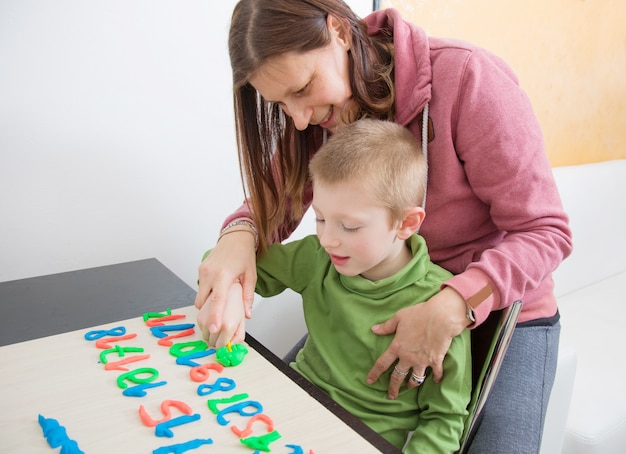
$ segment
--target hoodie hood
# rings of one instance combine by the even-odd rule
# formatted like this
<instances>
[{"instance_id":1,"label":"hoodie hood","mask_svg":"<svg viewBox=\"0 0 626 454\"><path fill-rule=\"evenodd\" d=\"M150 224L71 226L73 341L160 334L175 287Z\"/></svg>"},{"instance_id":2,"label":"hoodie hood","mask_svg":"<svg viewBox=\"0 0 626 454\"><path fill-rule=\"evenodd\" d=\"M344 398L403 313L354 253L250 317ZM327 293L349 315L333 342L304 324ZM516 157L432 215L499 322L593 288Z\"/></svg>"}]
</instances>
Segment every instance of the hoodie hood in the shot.
<instances>
[{"instance_id":1,"label":"hoodie hood","mask_svg":"<svg viewBox=\"0 0 626 454\"><path fill-rule=\"evenodd\" d=\"M423 30L403 20L397 10L391 8L372 13L364 19L368 26L368 32L370 36L376 36L384 33L393 35L394 49L394 78L396 93L396 99L402 100L401 104L396 101L396 122L404 126L414 120L431 98L432 72L429 42L428 37Z\"/></svg>"}]
</instances>

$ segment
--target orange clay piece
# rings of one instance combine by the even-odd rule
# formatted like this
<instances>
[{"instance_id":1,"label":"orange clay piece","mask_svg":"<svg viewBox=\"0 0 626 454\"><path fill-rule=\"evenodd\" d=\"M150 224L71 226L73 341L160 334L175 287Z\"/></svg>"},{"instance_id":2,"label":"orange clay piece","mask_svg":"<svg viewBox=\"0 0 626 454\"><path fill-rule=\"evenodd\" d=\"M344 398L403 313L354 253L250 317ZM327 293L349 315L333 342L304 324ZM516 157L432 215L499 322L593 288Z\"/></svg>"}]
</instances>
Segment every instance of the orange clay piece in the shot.
<instances>
[{"instance_id":1,"label":"orange clay piece","mask_svg":"<svg viewBox=\"0 0 626 454\"><path fill-rule=\"evenodd\" d=\"M145 355L138 355L130 357L127 357L119 361L111 362L105 364L104 369L108 371L111 370L128 371L129 369L122 366L132 363L142 361L146 359L150 358L150 353Z\"/></svg>"},{"instance_id":2,"label":"orange clay piece","mask_svg":"<svg viewBox=\"0 0 626 454\"><path fill-rule=\"evenodd\" d=\"M125 354L128 353L135 352L140 353L145 350L141 347L122 347L118 345L110 349L104 350L100 353L99 357L102 364L107 364L108 362L107 356L111 353L117 353L119 358L125 357Z\"/></svg>"},{"instance_id":3,"label":"orange clay piece","mask_svg":"<svg viewBox=\"0 0 626 454\"><path fill-rule=\"evenodd\" d=\"M171 314L173 315L169 315L154 319L147 320L145 324L149 327L164 326L164 321L169 321L181 319L186 317L186 315L182 314Z\"/></svg>"},{"instance_id":4,"label":"orange clay piece","mask_svg":"<svg viewBox=\"0 0 626 454\"><path fill-rule=\"evenodd\" d=\"M274 423L272 419L268 416L264 414L256 414L250 418L244 430L242 430L233 425L231 428L232 432L239 438L246 438L252 434L253 432L252 426L255 422L260 421L264 422L267 426L267 432L274 432Z\"/></svg>"},{"instance_id":5,"label":"orange clay piece","mask_svg":"<svg viewBox=\"0 0 626 454\"><path fill-rule=\"evenodd\" d=\"M149 416L144 406L142 404L139 408L139 412L140 418L143 424L148 427L154 427L158 424L167 421L171 419L171 412L170 408L174 407L181 411L184 415L191 415L193 412L192 408L184 402L175 400L166 400L161 403L160 409L165 418L159 420L155 420Z\"/></svg>"},{"instance_id":6,"label":"orange clay piece","mask_svg":"<svg viewBox=\"0 0 626 454\"><path fill-rule=\"evenodd\" d=\"M118 342L124 340L132 339L138 336L135 332L131 334L127 334L122 336L114 337L103 338L96 341L95 346L99 349L110 349L114 347L109 343L114 342Z\"/></svg>"},{"instance_id":7,"label":"orange clay piece","mask_svg":"<svg viewBox=\"0 0 626 454\"><path fill-rule=\"evenodd\" d=\"M220 364L215 362L192 367L189 372L190 377L192 381L197 382L202 382L208 379L211 370L217 371L219 373L223 372L224 367Z\"/></svg>"},{"instance_id":8,"label":"orange clay piece","mask_svg":"<svg viewBox=\"0 0 626 454\"><path fill-rule=\"evenodd\" d=\"M171 335L161 338L157 341L158 345L169 347L170 347L174 344L173 343L172 339L183 338L181 337L193 336L195 333L195 329L191 328L184 331Z\"/></svg>"}]
</instances>

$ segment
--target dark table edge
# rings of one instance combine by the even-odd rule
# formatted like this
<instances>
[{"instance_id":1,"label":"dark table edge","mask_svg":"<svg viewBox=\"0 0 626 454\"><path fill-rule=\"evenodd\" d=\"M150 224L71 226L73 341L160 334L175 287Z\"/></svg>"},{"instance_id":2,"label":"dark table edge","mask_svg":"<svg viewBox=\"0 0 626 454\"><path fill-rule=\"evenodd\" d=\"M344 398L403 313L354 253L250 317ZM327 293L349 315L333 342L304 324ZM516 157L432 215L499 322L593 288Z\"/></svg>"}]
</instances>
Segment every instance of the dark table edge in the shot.
<instances>
[{"instance_id":1,"label":"dark table edge","mask_svg":"<svg viewBox=\"0 0 626 454\"><path fill-rule=\"evenodd\" d=\"M318 388L293 369L286 363L263 345L247 332L246 334L245 341L280 371L316 400L330 411L381 452L391 454L402 452L382 437L358 418L353 415Z\"/></svg>"}]
</instances>

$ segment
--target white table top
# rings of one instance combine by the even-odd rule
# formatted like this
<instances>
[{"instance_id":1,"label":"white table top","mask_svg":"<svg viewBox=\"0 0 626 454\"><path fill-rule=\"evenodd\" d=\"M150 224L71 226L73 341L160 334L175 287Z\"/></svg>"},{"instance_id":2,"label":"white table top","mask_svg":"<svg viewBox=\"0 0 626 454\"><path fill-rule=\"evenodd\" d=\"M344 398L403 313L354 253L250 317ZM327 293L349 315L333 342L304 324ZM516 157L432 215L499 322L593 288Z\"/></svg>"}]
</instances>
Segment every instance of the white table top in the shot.
<instances>
[{"instance_id":1,"label":"white table top","mask_svg":"<svg viewBox=\"0 0 626 454\"><path fill-rule=\"evenodd\" d=\"M129 319L11 344L0 347L0 401L4 402L0 417L0 452L24 452L24 446L32 454L58 452L48 445L38 421L38 415L56 420L66 428L68 437L76 442L85 453L151 452L158 448L187 442L196 439L211 439L213 444L201 446L188 452L253 453L253 449L243 445L233 431L233 427L243 429L252 419L251 413L258 412L270 418L281 437L270 444L272 453L302 453L393 452L391 447L380 437L331 401L253 339L248 337L249 352L241 366L223 368L222 372L209 369L209 376L202 382L195 382L190 377L191 366L178 365L167 347L158 345L158 341L140 315ZM158 371L158 377L152 383L167 382L162 386L146 389L146 397L126 397L116 382L125 372L121 370L105 370L100 360L101 349L95 346L95 341L85 339L86 333L98 330L108 331L120 326L125 328L127 334L137 334L134 338L113 342L111 346L144 348L143 352L127 352L125 358L149 354L147 359L126 365L130 372L140 367ZM144 426L138 414L141 407L155 420L162 419L161 403L170 400L183 402L200 419L172 427L173 438L155 436L155 427ZM248 416L231 413L216 415L207 406L209 400L235 396L244 393L249 395L236 402L217 404L219 412L235 403L251 403L244 409ZM219 380L235 384L233 389L202 396L198 394L198 386L214 384ZM185 315L185 319L164 322L166 327L175 324L195 324L196 309L191 305L171 312ZM265 422L257 421L252 426L252 436L262 436L268 432ZM171 340L175 343L202 340L198 332L188 336ZM214 362L215 355L195 360L199 365ZM111 351L105 358L110 362L121 360L119 354ZM184 416L178 408L172 408L172 419ZM73 314L61 312L57 316L71 318ZM225 424L218 423L218 415L225 418ZM175 335L182 330L167 332ZM262 411L253 405L262 406Z\"/></svg>"}]
</instances>

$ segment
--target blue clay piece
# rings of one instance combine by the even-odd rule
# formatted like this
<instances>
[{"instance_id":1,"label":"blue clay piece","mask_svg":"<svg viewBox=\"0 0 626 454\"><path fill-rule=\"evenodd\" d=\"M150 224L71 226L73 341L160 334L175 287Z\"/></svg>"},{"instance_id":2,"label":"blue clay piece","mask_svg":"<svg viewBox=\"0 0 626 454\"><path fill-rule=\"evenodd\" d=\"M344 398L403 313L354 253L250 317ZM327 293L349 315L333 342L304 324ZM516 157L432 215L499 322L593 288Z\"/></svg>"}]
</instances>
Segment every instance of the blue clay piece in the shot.
<instances>
[{"instance_id":1,"label":"blue clay piece","mask_svg":"<svg viewBox=\"0 0 626 454\"><path fill-rule=\"evenodd\" d=\"M38 417L38 421L43 431L44 436L51 448L56 448L61 447L60 454L85 454L78 446L77 442L68 437L65 427L61 426L57 420L52 418L46 418L40 414Z\"/></svg>"},{"instance_id":2,"label":"blue clay piece","mask_svg":"<svg viewBox=\"0 0 626 454\"><path fill-rule=\"evenodd\" d=\"M64 442L69 438L64 427L61 426L56 429L50 432L47 438L48 443L52 448L56 448L62 446Z\"/></svg>"},{"instance_id":3,"label":"blue clay piece","mask_svg":"<svg viewBox=\"0 0 626 454\"><path fill-rule=\"evenodd\" d=\"M187 442L169 446L161 447L153 450L153 454L183 454L183 453L197 448L203 445L211 444L213 443L212 439L197 439L191 440Z\"/></svg>"},{"instance_id":4,"label":"blue clay piece","mask_svg":"<svg viewBox=\"0 0 626 454\"><path fill-rule=\"evenodd\" d=\"M74 440L69 439L62 445L61 449L60 454L84 454L84 453L79 447L76 441Z\"/></svg>"},{"instance_id":5,"label":"blue clay piece","mask_svg":"<svg viewBox=\"0 0 626 454\"><path fill-rule=\"evenodd\" d=\"M145 390L152 388L166 385L168 381L160 381L162 382L150 383L144 383L140 384L127 388L121 393L125 396L130 397L145 397L147 394Z\"/></svg>"},{"instance_id":6,"label":"blue clay piece","mask_svg":"<svg viewBox=\"0 0 626 454\"><path fill-rule=\"evenodd\" d=\"M48 438L49 434L60 427L60 425L56 419L46 418L40 414L38 417L38 421L43 431L44 438Z\"/></svg>"},{"instance_id":7,"label":"blue clay piece","mask_svg":"<svg viewBox=\"0 0 626 454\"><path fill-rule=\"evenodd\" d=\"M153 335L158 338L164 338L168 336L167 331L181 331L189 329L194 328L194 324L180 324L178 325L171 325L151 327L150 330Z\"/></svg>"},{"instance_id":8,"label":"blue clay piece","mask_svg":"<svg viewBox=\"0 0 626 454\"><path fill-rule=\"evenodd\" d=\"M290 454L304 454L302 447L298 445L288 444L285 446L294 450L289 453Z\"/></svg>"}]
</instances>

